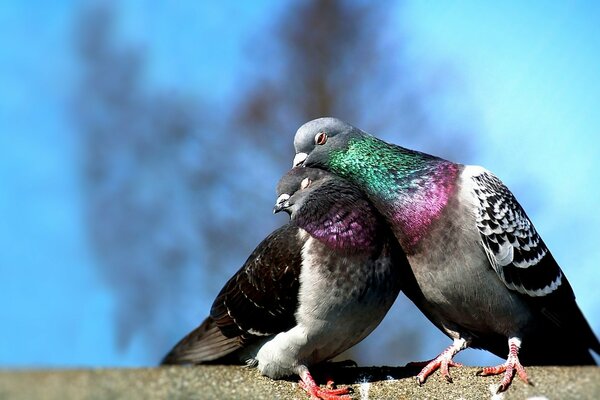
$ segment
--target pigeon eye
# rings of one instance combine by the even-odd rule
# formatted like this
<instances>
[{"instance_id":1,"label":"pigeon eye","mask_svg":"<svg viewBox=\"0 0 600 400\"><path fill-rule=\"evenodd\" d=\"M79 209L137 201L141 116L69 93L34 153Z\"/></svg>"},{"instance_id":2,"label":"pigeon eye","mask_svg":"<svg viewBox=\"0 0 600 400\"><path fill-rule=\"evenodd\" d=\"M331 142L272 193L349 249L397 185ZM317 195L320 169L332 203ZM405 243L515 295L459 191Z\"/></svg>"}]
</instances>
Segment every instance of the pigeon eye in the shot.
<instances>
[{"instance_id":1,"label":"pigeon eye","mask_svg":"<svg viewBox=\"0 0 600 400\"><path fill-rule=\"evenodd\" d=\"M327 134L323 132L319 132L315 137L315 142L317 145L321 145L325 144L328 138Z\"/></svg>"},{"instance_id":2,"label":"pigeon eye","mask_svg":"<svg viewBox=\"0 0 600 400\"><path fill-rule=\"evenodd\" d=\"M301 183L301 189L305 189L311 184L311 180L309 178L305 178Z\"/></svg>"}]
</instances>

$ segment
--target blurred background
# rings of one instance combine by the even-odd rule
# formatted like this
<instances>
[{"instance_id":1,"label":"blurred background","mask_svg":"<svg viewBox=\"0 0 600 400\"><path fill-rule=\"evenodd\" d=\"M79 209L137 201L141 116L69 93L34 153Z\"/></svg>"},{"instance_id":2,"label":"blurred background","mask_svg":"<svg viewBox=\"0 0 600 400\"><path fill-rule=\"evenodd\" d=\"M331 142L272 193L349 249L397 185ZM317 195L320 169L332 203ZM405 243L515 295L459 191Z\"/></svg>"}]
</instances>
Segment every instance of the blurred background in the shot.
<instances>
[{"instance_id":1,"label":"blurred background","mask_svg":"<svg viewBox=\"0 0 600 400\"><path fill-rule=\"evenodd\" d=\"M600 180L597 164L600 159L600 2L504 2L497 4L466 0L451 3L410 1L197 1L29 2L6 0L0 7L0 367L154 366L173 344L202 321L219 290L266 234L287 221L285 216L272 216L275 182L292 164L294 131L305 121L324 115L338 116L386 140L463 163L480 164L495 172L517 195L575 289L579 304L596 332L600 334L600 265ZM398 365L435 356L450 343L402 295L379 328L347 355L363 365ZM466 350L457 359L474 365L500 361L483 351Z\"/></svg>"}]
</instances>

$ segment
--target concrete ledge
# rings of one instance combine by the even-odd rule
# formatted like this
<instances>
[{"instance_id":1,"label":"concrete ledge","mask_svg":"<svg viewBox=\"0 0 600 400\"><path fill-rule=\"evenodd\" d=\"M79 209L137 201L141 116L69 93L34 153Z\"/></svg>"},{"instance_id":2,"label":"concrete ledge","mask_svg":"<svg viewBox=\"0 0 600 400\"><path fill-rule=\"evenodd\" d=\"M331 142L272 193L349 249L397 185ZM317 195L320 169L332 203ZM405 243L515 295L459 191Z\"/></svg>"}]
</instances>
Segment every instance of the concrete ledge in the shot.
<instances>
[{"instance_id":1,"label":"concrete ledge","mask_svg":"<svg viewBox=\"0 0 600 400\"><path fill-rule=\"evenodd\" d=\"M197 367L174 367L138 369L0 371L0 399L147 399L308 399L294 381L275 381L259 375L257 371L237 366L201 366ZM415 369L400 367L344 367L329 367L331 375L339 386L350 385L353 389L353 399L512 399L600 399L600 367L528 367L527 371L535 386L528 386L516 378L513 384L505 394L493 397L491 389L499 382L499 377L475 377L476 368L467 367L450 369L455 383L445 383L436 372L421 388L414 381Z\"/></svg>"}]
</instances>

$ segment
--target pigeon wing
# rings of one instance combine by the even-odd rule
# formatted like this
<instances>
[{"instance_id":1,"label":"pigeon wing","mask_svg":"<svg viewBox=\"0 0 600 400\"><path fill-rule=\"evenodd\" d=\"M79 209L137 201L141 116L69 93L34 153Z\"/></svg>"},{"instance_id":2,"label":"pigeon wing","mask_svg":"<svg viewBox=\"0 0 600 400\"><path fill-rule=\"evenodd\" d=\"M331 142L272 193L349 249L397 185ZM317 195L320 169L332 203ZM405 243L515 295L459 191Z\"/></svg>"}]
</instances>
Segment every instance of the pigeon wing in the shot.
<instances>
[{"instance_id":1,"label":"pigeon wing","mask_svg":"<svg viewBox=\"0 0 600 400\"><path fill-rule=\"evenodd\" d=\"M197 328L180 341L163 360L162 364L236 363L241 362L236 352L251 343L259 337L271 335L289 329L295 325L294 313L297 307L298 297L302 242L297 234L299 229L289 224L276 230L260 243L241 268L225 285L214 302L209 317Z\"/></svg>"},{"instance_id":2,"label":"pigeon wing","mask_svg":"<svg viewBox=\"0 0 600 400\"><path fill-rule=\"evenodd\" d=\"M272 335L292 328L295 324L295 313L298 303L299 279L302 261L301 250L304 242L299 237L297 227L289 224L276 230L260 243L239 271L228 281L215 300L209 314L226 337L241 337L243 343L253 337Z\"/></svg>"},{"instance_id":3,"label":"pigeon wing","mask_svg":"<svg viewBox=\"0 0 600 400\"><path fill-rule=\"evenodd\" d=\"M477 225L480 235L482 244L491 265L505 285L510 289L531 297L541 297L549 295L557 291L566 280L560 268L552 256L523 209L509 190L500 180L488 171L482 170L482 172L473 176L474 190L477 206Z\"/></svg>"},{"instance_id":4,"label":"pigeon wing","mask_svg":"<svg viewBox=\"0 0 600 400\"><path fill-rule=\"evenodd\" d=\"M481 167L470 167L473 191L475 197L477 225L482 245L490 264L506 287L521 294L532 311L536 311L541 318L536 319L528 329L536 332L536 341L523 348L521 360L531 364L541 364L580 365L595 364L587 348L600 352L600 343L576 303L573 290L566 277L541 238L523 209L509 189L493 174ZM576 342L578 346L568 347L566 351L559 350L547 351L554 346L557 339Z\"/></svg>"}]
</instances>

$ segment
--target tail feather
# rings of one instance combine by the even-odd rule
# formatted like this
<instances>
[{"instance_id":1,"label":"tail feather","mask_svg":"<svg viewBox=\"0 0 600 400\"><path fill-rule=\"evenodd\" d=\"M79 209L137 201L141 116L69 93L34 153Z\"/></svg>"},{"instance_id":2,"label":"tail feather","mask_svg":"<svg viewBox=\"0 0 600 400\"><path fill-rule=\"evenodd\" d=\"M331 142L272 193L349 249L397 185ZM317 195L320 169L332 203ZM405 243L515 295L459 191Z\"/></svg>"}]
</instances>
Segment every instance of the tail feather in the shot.
<instances>
[{"instance_id":1,"label":"tail feather","mask_svg":"<svg viewBox=\"0 0 600 400\"><path fill-rule=\"evenodd\" d=\"M519 353L519 357L523 365L560 365L564 366L587 365L597 365L588 348L564 341L563 343L552 343L544 342L533 345L525 346L525 342Z\"/></svg>"},{"instance_id":2,"label":"tail feather","mask_svg":"<svg viewBox=\"0 0 600 400\"><path fill-rule=\"evenodd\" d=\"M208 317L201 325L186 336L165 356L161 363L163 365L188 364L201 364L216 361L229 355L239 349L242 345L239 337L229 338L223 335L213 319Z\"/></svg>"},{"instance_id":3,"label":"tail feather","mask_svg":"<svg viewBox=\"0 0 600 400\"><path fill-rule=\"evenodd\" d=\"M589 350L591 350L600 356L600 343L585 316L577 304L574 301L568 311L569 319L565 318L567 322L562 326L563 330L562 338L565 338L565 331L569 332L569 338L565 346L568 350L565 351L564 358L568 361L571 361L570 365L597 365ZM563 365L569 365L566 361Z\"/></svg>"},{"instance_id":4,"label":"tail feather","mask_svg":"<svg viewBox=\"0 0 600 400\"><path fill-rule=\"evenodd\" d=\"M536 329L537 333L530 338L524 339L519 357L524 364L531 365L597 365L590 350L600 355L600 343L583 314L581 310L574 301L561 304L560 308L556 306L551 310L542 308L542 312L546 317L544 321L540 321Z\"/></svg>"}]
</instances>

